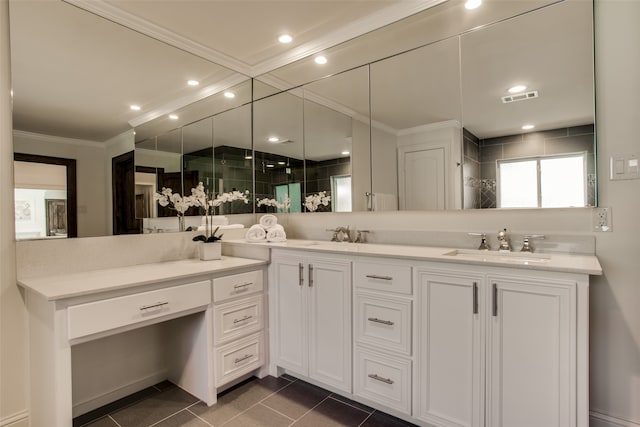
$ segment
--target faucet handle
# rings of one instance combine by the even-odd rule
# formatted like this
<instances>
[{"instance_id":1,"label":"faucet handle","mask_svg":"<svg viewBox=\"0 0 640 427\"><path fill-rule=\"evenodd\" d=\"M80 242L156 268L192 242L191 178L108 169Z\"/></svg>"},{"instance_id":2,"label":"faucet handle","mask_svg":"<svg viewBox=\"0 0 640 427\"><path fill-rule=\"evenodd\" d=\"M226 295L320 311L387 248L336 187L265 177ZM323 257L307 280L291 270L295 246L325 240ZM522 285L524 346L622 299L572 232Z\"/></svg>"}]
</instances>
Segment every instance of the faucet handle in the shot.
<instances>
[{"instance_id":1,"label":"faucet handle","mask_svg":"<svg viewBox=\"0 0 640 427\"><path fill-rule=\"evenodd\" d=\"M366 233L368 233L371 231L369 230L356 230L356 236L354 240L352 241L355 243L365 243L366 241Z\"/></svg>"},{"instance_id":2,"label":"faucet handle","mask_svg":"<svg viewBox=\"0 0 640 427\"><path fill-rule=\"evenodd\" d=\"M477 236L481 237L481 242L478 248L478 250L488 250L491 248L490 247L486 240L486 233L472 232L467 233L468 236Z\"/></svg>"},{"instance_id":3,"label":"faucet handle","mask_svg":"<svg viewBox=\"0 0 640 427\"><path fill-rule=\"evenodd\" d=\"M547 237L544 235L539 234L536 234L532 235L524 235L523 238L523 245L521 249L521 252L533 252L533 248L530 243L531 238L532 239L544 239Z\"/></svg>"},{"instance_id":4,"label":"faucet handle","mask_svg":"<svg viewBox=\"0 0 640 427\"><path fill-rule=\"evenodd\" d=\"M338 240L338 229L326 229L326 231L333 232L333 235L330 241L334 241L337 242Z\"/></svg>"}]
</instances>

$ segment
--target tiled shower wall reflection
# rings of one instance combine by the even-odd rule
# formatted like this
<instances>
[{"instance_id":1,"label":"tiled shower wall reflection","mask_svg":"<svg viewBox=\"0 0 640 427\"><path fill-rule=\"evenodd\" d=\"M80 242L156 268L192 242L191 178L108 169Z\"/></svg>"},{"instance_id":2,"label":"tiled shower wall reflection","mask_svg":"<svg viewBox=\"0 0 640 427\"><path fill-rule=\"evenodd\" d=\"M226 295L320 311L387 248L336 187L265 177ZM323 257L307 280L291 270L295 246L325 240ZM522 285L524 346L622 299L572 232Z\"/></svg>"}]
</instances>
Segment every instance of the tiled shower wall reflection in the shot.
<instances>
[{"instance_id":1,"label":"tiled shower wall reflection","mask_svg":"<svg viewBox=\"0 0 640 427\"><path fill-rule=\"evenodd\" d=\"M509 159L583 152L587 152L587 203L591 206L595 206L595 184L594 128L593 124L586 125L492 138L480 139L465 129L463 133L464 155L463 171L464 193L464 209L485 208L493 208L497 207L496 188L496 164L497 160Z\"/></svg>"}]
</instances>

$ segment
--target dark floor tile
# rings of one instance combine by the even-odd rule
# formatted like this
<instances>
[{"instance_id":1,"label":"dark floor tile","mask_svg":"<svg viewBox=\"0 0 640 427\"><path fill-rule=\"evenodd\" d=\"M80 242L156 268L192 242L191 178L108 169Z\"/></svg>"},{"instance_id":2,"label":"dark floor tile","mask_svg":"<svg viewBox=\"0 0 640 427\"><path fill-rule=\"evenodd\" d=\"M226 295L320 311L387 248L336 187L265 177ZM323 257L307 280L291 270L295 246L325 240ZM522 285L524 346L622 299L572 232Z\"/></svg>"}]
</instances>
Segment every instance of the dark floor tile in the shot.
<instances>
[{"instance_id":1,"label":"dark floor tile","mask_svg":"<svg viewBox=\"0 0 640 427\"><path fill-rule=\"evenodd\" d=\"M112 413L111 416L121 427L136 427L149 426L170 416L197 402L199 400L178 387L174 386L155 394L144 400L136 403L128 407Z\"/></svg>"},{"instance_id":2,"label":"dark floor tile","mask_svg":"<svg viewBox=\"0 0 640 427\"><path fill-rule=\"evenodd\" d=\"M261 404L257 404L234 418L224 425L224 427L286 427L292 424L293 420Z\"/></svg>"},{"instance_id":3,"label":"dark floor tile","mask_svg":"<svg viewBox=\"0 0 640 427\"><path fill-rule=\"evenodd\" d=\"M267 376L261 379L257 379L256 382L265 388L270 390L274 392L279 390L288 385L292 382L293 376L292 379L288 379L281 376L280 377Z\"/></svg>"},{"instance_id":4,"label":"dark floor tile","mask_svg":"<svg viewBox=\"0 0 640 427\"><path fill-rule=\"evenodd\" d=\"M361 427L404 427L415 426L415 424L410 423L382 412L376 410L365 422L361 424Z\"/></svg>"},{"instance_id":5,"label":"dark floor tile","mask_svg":"<svg viewBox=\"0 0 640 427\"><path fill-rule=\"evenodd\" d=\"M77 427L86 425L93 420L97 420L111 413L131 405L158 393L158 389L154 387L149 387L144 389L110 403L73 419L73 427Z\"/></svg>"},{"instance_id":6,"label":"dark floor tile","mask_svg":"<svg viewBox=\"0 0 640 427\"><path fill-rule=\"evenodd\" d=\"M207 407L204 403L200 402L189 409L190 411L202 418L214 426L218 426L226 422L274 393L273 388L277 387L276 382L270 380L264 381L255 379L251 381L242 383L239 387L235 387L222 394L218 395L218 402L211 407ZM280 389L292 383L283 379L286 383L282 383Z\"/></svg>"},{"instance_id":7,"label":"dark floor tile","mask_svg":"<svg viewBox=\"0 0 640 427\"><path fill-rule=\"evenodd\" d=\"M366 412L371 413L375 410L374 409L370 407L342 396L334 393L330 397L339 401L355 407L361 410Z\"/></svg>"},{"instance_id":8,"label":"dark floor tile","mask_svg":"<svg viewBox=\"0 0 640 427\"><path fill-rule=\"evenodd\" d=\"M298 419L309 410L328 397L331 393L325 390L302 381L298 380L263 401L263 404L293 419Z\"/></svg>"},{"instance_id":9,"label":"dark floor tile","mask_svg":"<svg viewBox=\"0 0 640 427\"><path fill-rule=\"evenodd\" d=\"M185 409L168 418L165 419L156 424L153 425L153 427L209 427L209 424L205 422L192 413Z\"/></svg>"},{"instance_id":10,"label":"dark floor tile","mask_svg":"<svg viewBox=\"0 0 640 427\"><path fill-rule=\"evenodd\" d=\"M300 427L357 427L371 414L334 399L328 398L314 408L293 424L293 426Z\"/></svg>"},{"instance_id":11,"label":"dark floor tile","mask_svg":"<svg viewBox=\"0 0 640 427\"><path fill-rule=\"evenodd\" d=\"M292 376L288 374L283 374L278 378L282 378L291 381L295 381L299 380L297 378Z\"/></svg>"},{"instance_id":12,"label":"dark floor tile","mask_svg":"<svg viewBox=\"0 0 640 427\"><path fill-rule=\"evenodd\" d=\"M111 419L110 417L106 416L96 420L83 425L83 427L118 427L118 424Z\"/></svg>"}]
</instances>

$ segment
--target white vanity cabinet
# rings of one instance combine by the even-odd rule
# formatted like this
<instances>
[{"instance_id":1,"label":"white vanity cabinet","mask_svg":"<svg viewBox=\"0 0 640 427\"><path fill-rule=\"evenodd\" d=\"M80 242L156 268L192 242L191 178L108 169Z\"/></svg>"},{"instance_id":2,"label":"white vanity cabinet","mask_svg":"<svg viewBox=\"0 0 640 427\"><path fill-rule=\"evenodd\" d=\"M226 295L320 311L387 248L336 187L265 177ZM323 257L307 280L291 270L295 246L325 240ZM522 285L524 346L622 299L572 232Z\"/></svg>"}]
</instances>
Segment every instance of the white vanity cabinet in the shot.
<instances>
[{"instance_id":1,"label":"white vanity cabinet","mask_svg":"<svg viewBox=\"0 0 640 427\"><path fill-rule=\"evenodd\" d=\"M418 300L416 331L418 343L418 384L415 388L415 417L437 426L538 426L561 427L586 426L588 409L587 389L588 275L496 268L475 268L465 265L456 268L425 264L416 269Z\"/></svg>"},{"instance_id":2,"label":"white vanity cabinet","mask_svg":"<svg viewBox=\"0 0 640 427\"><path fill-rule=\"evenodd\" d=\"M351 363L352 352L351 315L351 262L331 256L315 255L300 256L293 252L273 249L269 277L269 293L271 336L272 373L276 374L277 368L282 368L345 392L351 393L352 378Z\"/></svg>"},{"instance_id":3,"label":"white vanity cabinet","mask_svg":"<svg viewBox=\"0 0 640 427\"><path fill-rule=\"evenodd\" d=\"M412 314L413 300L412 269L410 264L400 261L372 259L354 260L354 395L377 403L407 415L411 415L412 343Z\"/></svg>"},{"instance_id":4,"label":"white vanity cabinet","mask_svg":"<svg viewBox=\"0 0 640 427\"><path fill-rule=\"evenodd\" d=\"M493 275L487 275L487 288L490 298L490 310L487 314L488 321L487 338L487 426L558 427L571 427L577 424L576 404L581 408L578 414L585 412L586 402L577 399L577 374L586 383L586 372L580 371L576 354L577 347L586 352L584 343L578 346L577 311L577 282L558 279Z\"/></svg>"},{"instance_id":5,"label":"white vanity cabinet","mask_svg":"<svg viewBox=\"0 0 640 427\"><path fill-rule=\"evenodd\" d=\"M160 381L168 379L209 405L216 403L216 386L264 365L262 287L265 261L230 257L208 262L192 259L129 266L60 275L19 278L19 285L24 288L29 317L30 373L30 424L34 426L69 427L75 417ZM124 375L102 375L89 395L78 401L73 389L91 382L92 376L74 378L74 367L84 374L92 374L86 368L89 362L108 371L139 351L141 356L133 368L123 367ZM145 337L139 348L131 337ZM144 361L152 362L152 371L141 367ZM162 340L153 338L160 331ZM87 355L96 358L89 361Z\"/></svg>"},{"instance_id":6,"label":"white vanity cabinet","mask_svg":"<svg viewBox=\"0 0 640 427\"><path fill-rule=\"evenodd\" d=\"M226 276L213 279L213 328L215 379L215 386L219 387L252 371L260 368L265 364L264 325L263 288L264 290L263 269Z\"/></svg>"},{"instance_id":7,"label":"white vanity cabinet","mask_svg":"<svg viewBox=\"0 0 640 427\"><path fill-rule=\"evenodd\" d=\"M484 379L484 317L485 310L483 277L455 271L437 271L421 267L416 269L416 282L418 298L418 306L416 318L416 334L419 354L415 417L437 425L482 427L484 421L483 389Z\"/></svg>"}]
</instances>

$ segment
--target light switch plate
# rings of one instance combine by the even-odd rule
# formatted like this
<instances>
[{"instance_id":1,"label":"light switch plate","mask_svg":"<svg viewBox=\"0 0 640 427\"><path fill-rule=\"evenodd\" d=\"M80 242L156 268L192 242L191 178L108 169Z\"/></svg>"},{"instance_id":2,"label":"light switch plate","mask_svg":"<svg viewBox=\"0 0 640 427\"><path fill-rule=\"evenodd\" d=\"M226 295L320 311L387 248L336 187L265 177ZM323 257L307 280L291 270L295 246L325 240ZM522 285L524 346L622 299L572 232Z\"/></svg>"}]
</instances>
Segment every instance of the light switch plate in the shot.
<instances>
[{"instance_id":1,"label":"light switch plate","mask_svg":"<svg viewBox=\"0 0 640 427\"><path fill-rule=\"evenodd\" d=\"M607 207L598 207L593 209L592 214L592 218L593 230L599 232L612 232L611 208Z\"/></svg>"},{"instance_id":2,"label":"light switch plate","mask_svg":"<svg viewBox=\"0 0 640 427\"><path fill-rule=\"evenodd\" d=\"M637 153L615 154L610 157L610 180L623 180L640 179L640 153L636 152Z\"/></svg>"}]
</instances>

